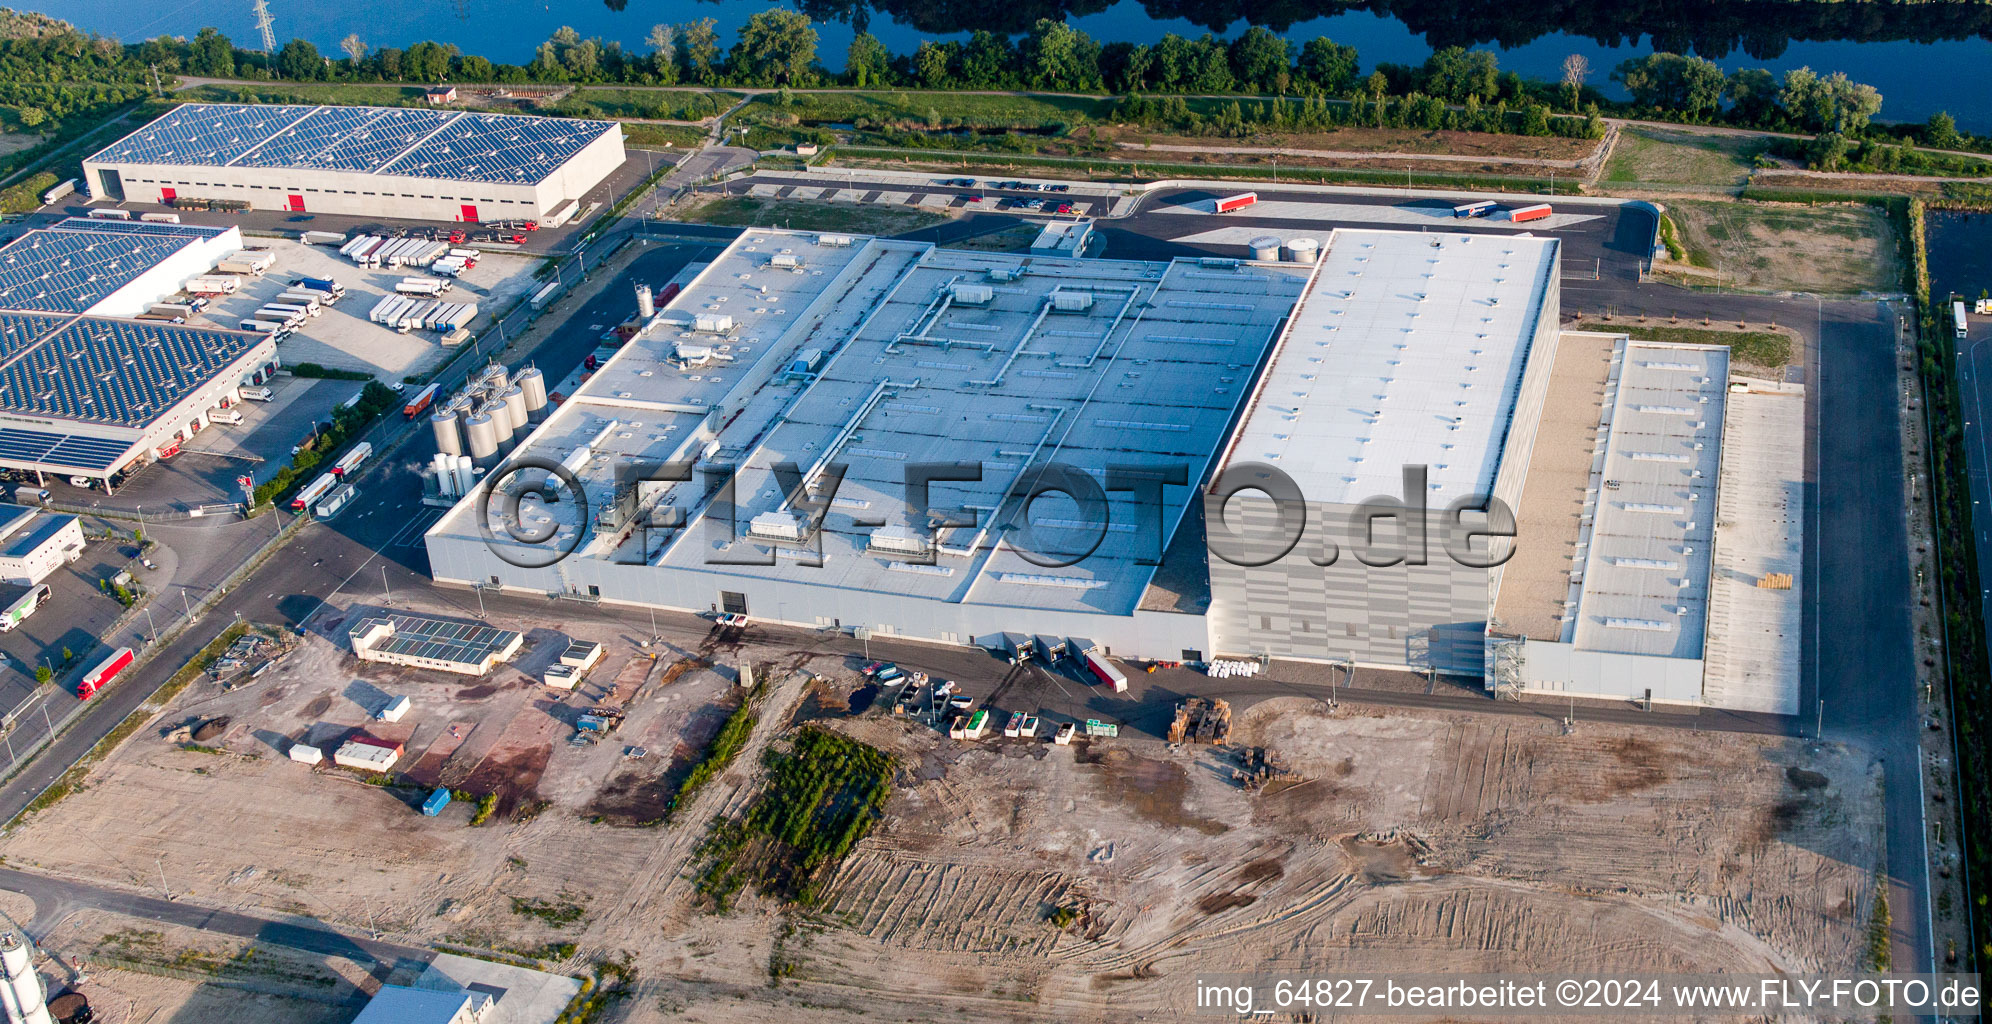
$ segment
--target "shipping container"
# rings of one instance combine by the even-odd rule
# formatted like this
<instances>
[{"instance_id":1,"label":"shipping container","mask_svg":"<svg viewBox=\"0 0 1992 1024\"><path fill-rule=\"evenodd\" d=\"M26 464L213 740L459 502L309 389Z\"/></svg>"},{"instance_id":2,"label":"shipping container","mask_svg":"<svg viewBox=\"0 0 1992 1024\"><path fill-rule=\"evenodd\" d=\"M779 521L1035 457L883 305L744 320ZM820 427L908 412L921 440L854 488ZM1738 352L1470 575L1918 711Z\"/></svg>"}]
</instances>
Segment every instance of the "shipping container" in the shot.
<instances>
[{"instance_id":1,"label":"shipping container","mask_svg":"<svg viewBox=\"0 0 1992 1024\"><path fill-rule=\"evenodd\" d=\"M395 697L375 715L376 720L391 723L400 721L412 707L412 701L406 694Z\"/></svg>"},{"instance_id":2,"label":"shipping container","mask_svg":"<svg viewBox=\"0 0 1992 1024\"><path fill-rule=\"evenodd\" d=\"M434 817L440 814L443 809L447 807L451 800L451 793L447 787L438 787L426 798L421 806L421 813L426 816Z\"/></svg>"},{"instance_id":3,"label":"shipping container","mask_svg":"<svg viewBox=\"0 0 1992 1024\"><path fill-rule=\"evenodd\" d=\"M320 499L328 495L338 482L332 474L326 473L321 475L300 491L293 499L290 506L292 511L301 514Z\"/></svg>"},{"instance_id":4,"label":"shipping container","mask_svg":"<svg viewBox=\"0 0 1992 1024\"><path fill-rule=\"evenodd\" d=\"M420 391L408 402L404 406L404 416L408 419L413 420L424 412L432 402L440 390L440 384L431 384Z\"/></svg>"},{"instance_id":5,"label":"shipping container","mask_svg":"<svg viewBox=\"0 0 1992 1024\"><path fill-rule=\"evenodd\" d=\"M1955 301L1952 306L1956 339L1965 339L1968 335L1968 328L1966 308L1962 301Z\"/></svg>"},{"instance_id":6,"label":"shipping container","mask_svg":"<svg viewBox=\"0 0 1992 1024\"><path fill-rule=\"evenodd\" d=\"M1097 652L1087 652L1084 656L1085 664L1092 674L1103 683L1110 685L1117 694L1126 692L1128 685L1125 675L1108 661L1104 656Z\"/></svg>"},{"instance_id":7,"label":"shipping container","mask_svg":"<svg viewBox=\"0 0 1992 1024\"><path fill-rule=\"evenodd\" d=\"M1546 218L1553 212L1550 204L1535 204L1511 208L1508 212L1510 221L1517 223L1523 223Z\"/></svg>"},{"instance_id":8,"label":"shipping container","mask_svg":"<svg viewBox=\"0 0 1992 1024\"><path fill-rule=\"evenodd\" d=\"M362 441L349 450L333 467L332 472L343 480L371 456L373 448L370 442Z\"/></svg>"},{"instance_id":9,"label":"shipping container","mask_svg":"<svg viewBox=\"0 0 1992 1024\"><path fill-rule=\"evenodd\" d=\"M1256 204L1257 200L1256 193L1248 192L1218 199L1215 204L1215 212L1220 214L1239 210Z\"/></svg>"},{"instance_id":10,"label":"shipping container","mask_svg":"<svg viewBox=\"0 0 1992 1024\"><path fill-rule=\"evenodd\" d=\"M117 677L132 664L135 658L134 652L128 648L118 648L95 665L90 671L86 672L79 682L78 697L82 700L87 700Z\"/></svg>"},{"instance_id":11,"label":"shipping container","mask_svg":"<svg viewBox=\"0 0 1992 1024\"><path fill-rule=\"evenodd\" d=\"M0 613L0 632L10 632L34 612L52 596L52 589L47 585L43 584L34 586Z\"/></svg>"}]
</instances>

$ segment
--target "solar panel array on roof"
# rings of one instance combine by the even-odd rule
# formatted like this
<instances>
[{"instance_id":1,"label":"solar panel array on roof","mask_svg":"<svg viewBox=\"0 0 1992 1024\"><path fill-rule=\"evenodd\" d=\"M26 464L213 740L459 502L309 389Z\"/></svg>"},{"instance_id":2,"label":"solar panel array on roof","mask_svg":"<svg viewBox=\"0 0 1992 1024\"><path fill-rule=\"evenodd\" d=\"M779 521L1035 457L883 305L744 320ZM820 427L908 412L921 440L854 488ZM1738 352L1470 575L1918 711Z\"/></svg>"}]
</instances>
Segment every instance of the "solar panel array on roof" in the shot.
<instances>
[{"instance_id":1,"label":"solar panel array on roof","mask_svg":"<svg viewBox=\"0 0 1992 1024\"><path fill-rule=\"evenodd\" d=\"M66 313L81 313L191 243L193 237L146 232L94 232L68 229L32 231L0 248L0 308Z\"/></svg>"},{"instance_id":2,"label":"solar panel array on roof","mask_svg":"<svg viewBox=\"0 0 1992 1024\"><path fill-rule=\"evenodd\" d=\"M403 108L360 108L323 108L286 129L236 160L234 166L320 168L374 172L455 117L457 112Z\"/></svg>"},{"instance_id":3,"label":"solar panel array on roof","mask_svg":"<svg viewBox=\"0 0 1992 1024\"><path fill-rule=\"evenodd\" d=\"M383 653L470 665L478 664L491 655L512 645L521 636L517 632L501 630L480 624L407 615L387 615L386 619L394 625L395 634L373 645L372 650ZM371 618L354 627L354 633L363 633L370 622Z\"/></svg>"},{"instance_id":4,"label":"solar panel array on roof","mask_svg":"<svg viewBox=\"0 0 1992 1024\"><path fill-rule=\"evenodd\" d=\"M346 170L427 178L532 184L543 179L575 153L616 127L612 122L408 108L186 104L89 158L94 162Z\"/></svg>"},{"instance_id":5,"label":"solar panel array on roof","mask_svg":"<svg viewBox=\"0 0 1992 1024\"><path fill-rule=\"evenodd\" d=\"M145 426L263 340L263 336L246 332L94 317L75 317L8 354L0 364L0 408L45 416L132 427Z\"/></svg>"},{"instance_id":6,"label":"solar panel array on roof","mask_svg":"<svg viewBox=\"0 0 1992 1024\"><path fill-rule=\"evenodd\" d=\"M88 470L106 470L131 448L131 442L11 427L0 427L0 461L4 461Z\"/></svg>"},{"instance_id":7,"label":"solar panel array on roof","mask_svg":"<svg viewBox=\"0 0 1992 1024\"><path fill-rule=\"evenodd\" d=\"M180 224L144 221L125 221L77 217L70 217L48 226L46 230L72 232L91 232L102 234L139 235L185 238L212 238L227 233L230 227L193 224Z\"/></svg>"},{"instance_id":8,"label":"solar panel array on roof","mask_svg":"<svg viewBox=\"0 0 1992 1024\"><path fill-rule=\"evenodd\" d=\"M319 108L303 105L188 104L178 107L90 158L105 162L201 165L226 165Z\"/></svg>"}]
</instances>

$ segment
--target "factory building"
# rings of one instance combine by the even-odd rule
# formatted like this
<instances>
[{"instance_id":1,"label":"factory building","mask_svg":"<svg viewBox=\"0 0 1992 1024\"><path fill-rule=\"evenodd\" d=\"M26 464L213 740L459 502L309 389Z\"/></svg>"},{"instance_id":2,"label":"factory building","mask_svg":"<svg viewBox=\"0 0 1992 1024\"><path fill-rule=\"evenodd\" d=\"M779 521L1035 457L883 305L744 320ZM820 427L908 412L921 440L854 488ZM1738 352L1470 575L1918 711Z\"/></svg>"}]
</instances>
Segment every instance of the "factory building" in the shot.
<instances>
[{"instance_id":1,"label":"factory building","mask_svg":"<svg viewBox=\"0 0 1992 1024\"><path fill-rule=\"evenodd\" d=\"M68 218L48 228L30 231L0 247L0 309L131 318L146 311L150 305L180 291L187 280L207 272L226 256L244 247L239 228Z\"/></svg>"},{"instance_id":2,"label":"factory building","mask_svg":"<svg viewBox=\"0 0 1992 1024\"><path fill-rule=\"evenodd\" d=\"M84 180L93 201L169 204L181 199L242 202L254 209L459 222L541 219L559 223L572 215L581 199L625 161L622 133L617 123L439 109L195 103L182 105L84 160Z\"/></svg>"},{"instance_id":3,"label":"factory building","mask_svg":"<svg viewBox=\"0 0 1992 1024\"><path fill-rule=\"evenodd\" d=\"M437 580L995 648L1017 635L1084 636L1109 656L1191 660L1262 656L1477 676L1493 688L1645 696L1649 677L1659 699L1750 702L1758 697L1701 691L1726 621L1706 609L1776 597L1710 594L1709 563L1725 564L1715 520L1688 494L1720 479L1727 368L1719 353L1666 354L1643 342L1558 332L1558 241L1518 234L1337 230L1287 260L1194 258L1141 262L957 251L904 241L755 229L739 237L530 433L471 436L469 456L439 426L439 469L466 495L425 537ZM1785 672L1782 647L1738 642L1728 677ZM1597 461L1621 504L1568 488ZM1737 564L1792 569L1762 545L1733 555ZM560 470L498 468L508 456ZM1536 465L1563 490L1531 488ZM906 484L913 466L928 477L924 496ZM1537 616L1514 644L1522 606ZM574 485L582 499L541 500Z\"/></svg>"},{"instance_id":4,"label":"factory building","mask_svg":"<svg viewBox=\"0 0 1992 1024\"><path fill-rule=\"evenodd\" d=\"M100 481L108 488L126 471L177 452L180 444L208 425L208 412L239 397L241 385L271 372L278 362L274 336L161 322L0 310L0 467Z\"/></svg>"}]
</instances>

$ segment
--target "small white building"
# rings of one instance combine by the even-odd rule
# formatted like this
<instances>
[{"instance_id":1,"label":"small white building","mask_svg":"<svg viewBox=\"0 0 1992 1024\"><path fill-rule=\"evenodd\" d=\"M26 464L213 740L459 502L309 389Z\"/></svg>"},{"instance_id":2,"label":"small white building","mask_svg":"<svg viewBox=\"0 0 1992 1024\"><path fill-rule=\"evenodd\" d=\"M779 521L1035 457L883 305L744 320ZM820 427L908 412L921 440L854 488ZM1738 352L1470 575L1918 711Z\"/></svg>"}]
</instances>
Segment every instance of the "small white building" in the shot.
<instances>
[{"instance_id":1,"label":"small white building","mask_svg":"<svg viewBox=\"0 0 1992 1024\"><path fill-rule=\"evenodd\" d=\"M573 641L560 657L559 661L560 665L583 671L591 668L602 660L604 650L603 645L598 642L582 641Z\"/></svg>"},{"instance_id":2,"label":"small white building","mask_svg":"<svg viewBox=\"0 0 1992 1024\"><path fill-rule=\"evenodd\" d=\"M401 695L394 698L374 716L379 721L391 723L400 721L406 714L412 706L412 700L406 695Z\"/></svg>"},{"instance_id":3,"label":"small white building","mask_svg":"<svg viewBox=\"0 0 1992 1024\"><path fill-rule=\"evenodd\" d=\"M496 629L481 624L409 615L389 615L362 619L348 631L355 654L366 661L430 669L474 676L481 676L497 664L511 659L523 645L522 633Z\"/></svg>"},{"instance_id":4,"label":"small white building","mask_svg":"<svg viewBox=\"0 0 1992 1024\"><path fill-rule=\"evenodd\" d=\"M1032 255L1077 257L1081 256L1091 236L1093 221L1088 218L1065 221L1054 220L1046 223L1031 247Z\"/></svg>"},{"instance_id":5,"label":"small white building","mask_svg":"<svg viewBox=\"0 0 1992 1024\"><path fill-rule=\"evenodd\" d=\"M321 750L317 747L301 743L295 743L288 749L287 756L295 762L311 765L317 765L325 759Z\"/></svg>"},{"instance_id":6,"label":"small white building","mask_svg":"<svg viewBox=\"0 0 1992 1024\"><path fill-rule=\"evenodd\" d=\"M14 504L0 504L0 581L19 586L31 586L40 582L64 564L74 561L81 556L86 541L77 516L46 513L36 509Z\"/></svg>"},{"instance_id":7,"label":"small white building","mask_svg":"<svg viewBox=\"0 0 1992 1024\"><path fill-rule=\"evenodd\" d=\"M342 744L334 753L333 761L338 766L360 770L386 772L397 762L402 752L402 747L383 745L382 741L355 739Z\"/></svg>"}]
</instances>

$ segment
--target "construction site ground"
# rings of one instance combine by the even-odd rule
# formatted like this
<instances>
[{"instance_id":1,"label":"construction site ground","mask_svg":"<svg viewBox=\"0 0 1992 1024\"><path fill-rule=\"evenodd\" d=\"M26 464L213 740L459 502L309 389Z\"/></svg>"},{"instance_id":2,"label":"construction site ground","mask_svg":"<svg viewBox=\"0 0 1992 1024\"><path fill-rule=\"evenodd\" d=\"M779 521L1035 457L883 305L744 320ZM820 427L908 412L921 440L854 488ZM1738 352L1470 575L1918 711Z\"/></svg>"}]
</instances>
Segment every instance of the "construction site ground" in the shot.
<instances>
[{"instance_id":1,"label":"construction site ground","mask_svg":"<svg viewBox=\"0 0 1992 1024\"><path fill-rule=\"evenodd\" d=\"M894 717L845 656L718 633L683 647L594 626L571 638L604 642L606 657L573 694L537 682L571 637L547 622L491 622L529 636L519 660L477 680L359 662L345 645L343 628L364 606L320 612L304 645L263 676L229 691L203 679L97 768L83 788L0 839L7 864L230 909L305 914L395 941L528 954L571 974L595 960L631 957L636 989L606 1020L928 1020L980 1012L1023 1021L1190 1017L1197 973L1233 971L1833 971L1859 967L1882 856L1881 772L1865 754L1783 738L1470 714L1341 707L1297 695L1233 705L1232 748L1164 743L1161 722L1108 739L1000 738L1006 715L1070 687L1082 704L1111 698L1071 677L1004 675L1000 664L967 688L998 725L980 742L953 741L922 717ZM704 911L692 880L713 817L738 817L758 792L763 754L803 720L876 746L899 759L897 791L809 910L778 906L748 892L726 916ZM383 787L345 769L294 764L283 751L300 738L328 746L357 729L406 743L405 787ZM729 766L667 817L675 786L743 696L735 680L744 662L765 685L756 724ZM414 806L436 783L501 797L489 822L472 827L470 800L425 818ZM185 979L119 971L115 985L131 999L205 999ZM589 745L570 743L581 710L620 709L621 729ZM1238 748L1264 748L1284 771L1248 788L1237 779ZM369 721L388 696L406 694L414 708L397 724ZM53 952L91 954L104 939L57 935ZM228 726L196 745L182 729L226 714ZM203 948L194 937L165 934L162 949ZM261 1015L161 1019L315 1019Z\"/></svg>"}]
</instances>

